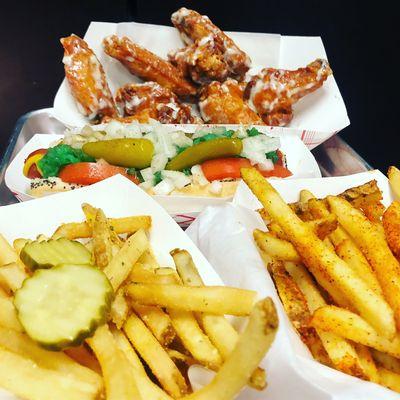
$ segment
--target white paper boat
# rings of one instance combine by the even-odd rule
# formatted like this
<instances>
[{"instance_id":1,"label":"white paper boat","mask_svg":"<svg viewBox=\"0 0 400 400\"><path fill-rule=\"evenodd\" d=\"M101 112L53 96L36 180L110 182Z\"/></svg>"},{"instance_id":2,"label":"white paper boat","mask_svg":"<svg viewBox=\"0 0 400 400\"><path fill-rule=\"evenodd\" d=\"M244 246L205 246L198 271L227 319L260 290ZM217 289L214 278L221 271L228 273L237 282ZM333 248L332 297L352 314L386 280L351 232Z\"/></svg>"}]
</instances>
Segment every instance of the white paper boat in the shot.
<instances>
[{"instance_id":1,"label":"white paper boat","mask_svg":"<svg viewBox=\"0 0 400 400\"><path fill-rule=\"evenodd\" d=\"M97 56L104 67L113 94L121 86L130 82L139 81L139 79L131 75L121 64L104 53L101 45L104 37L113 34L129 36L137 43L165 58L169 51L183 46L182 42L176 29L171 27L131 22L127 23L118 23L92 22L89 27L84 37ZM282 133L293 132L301 138L309 148L313 148L350 124L347 111L334 77L330 76L323 86L315 92L308 95L294 106L294 117L289 126L284 128L272 127L267 128ZM303 67L317 58L327 58L321 37L308 37L284 36L273 34L234 32L227 32L235 41L252 59L252 68L249 74L257 73L261 69L265 67L292 69ZM82 126L89 122L78 110L65 78L56 95L54 103L54 112L57 119L70 126Z\"/></svg>"},{"instance_id":2,"label":"white paper boat","mask_svg":"<svg viewBox=\"0 0 400 400\"><path fill-rule=\"evenodd\" d=\"M241 183L231 204L207 208L186 231L210 262L227 285L250 288L256 290L264 296L271 296L278 305L278 311L280 318L280 329L267 360L268 386L265 393L252 392L242 398L248 400L274 399L285 400L300 399L315 400L380 400L399 399L399 394L373 383L363 381L327 367L314 361L308 350L294 330L281 304L273 282L267 272L255 246L252 233L255 228L265 229L265 225L258 214L253 210L260 208L260 204L244 183ZM271 184L275 187L287 202L297 201L300 189L308 189L317 196L325 196L329 194L337 194L351 187L376 179L383 192L385 206L393 199L386 177L377 170L343 177L283 181L271 180Z\"/></svg>"},{"instance_id":3,"label":"white paper boat","mask_svg":"<svg viewBox=\"0 0 400 400\"><path fill-rule=\"evenodd\" d=\"M33 151L43 147L47 148L56 141L62 138L62 135L41 134L37 134L23 147L10 164L6 171L5 178L5 182L8 187L20 201L25 201L33 198L27 193L30 186L30 180L23 175L23 169L24 161L29 154ZM227 201L231 200L231 198L219 198L188 196L159 196L153 196L175 219L179 223L183 226L188 226L201 211L207 206L222 204ZM319 168L312 154L298 137L292 134L281 136L281 149L287 157L288 168L293 172L293 177L289 178L302 178L317 177L321 176ZM189 132L194 131L197 125L188 125L183 128L182 125L170 125L170 130L183 129ZM275 131L270 135L275 137ZM264 127L260 127L259 130L263 131Z\"/></svg>"}]
</instances>

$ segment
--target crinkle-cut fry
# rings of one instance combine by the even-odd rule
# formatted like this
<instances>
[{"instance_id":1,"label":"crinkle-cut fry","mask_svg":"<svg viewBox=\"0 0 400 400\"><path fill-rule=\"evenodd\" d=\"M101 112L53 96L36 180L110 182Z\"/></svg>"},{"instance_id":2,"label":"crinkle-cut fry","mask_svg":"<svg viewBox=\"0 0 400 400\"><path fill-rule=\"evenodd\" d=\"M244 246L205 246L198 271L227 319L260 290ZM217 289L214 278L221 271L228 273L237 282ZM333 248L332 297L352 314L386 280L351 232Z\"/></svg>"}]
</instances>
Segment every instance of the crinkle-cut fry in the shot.
<instances>
[{"instance_id":1,"label":"crinkle-cut fry","mask_svg":"<svg viewBox=\"0 0 400 400\"><path fill-rule=\"evenodd\" d=\"M266 179L255 168L242 168L241 173L243 179L270 214L273 219L277 221L296 248L306 266L318 280L319 278L318 272L322 271L328 279L333 280L347 298L351 300L358 312L367 320L384 336L391 338L395 335L396 329L392 310L383 298L375 293L352 269L320 240L308 226L304 224L284 201L278 193ZM327 289L320 280L320 285Z\"/></svg>"},{"instance_id":2,"label":"crinkle-cut fry","mask_svg":"<svg viewBox=\"0 0 400 400\"><path fill-rule=\"evenodd\" d=\"M94 53L84 40L75 35L60 39L61 43L64 48L64 56L63 60L65 71L65 75L68 82L71 92L77 103L79 111L84 115L94 120L99 119L105 116L114 117L118 115L114 100L108 85L106 77L102 66Z\"/></svg>"},{"instance_id":3,"label":"crinkle-cut fry","mask_svg":"<svg viewBox=\"0 0 400 400\"><path fill-rule=\"evenodd\" d=\"M197 400L208 400L212 399L225 400L232 400L246 384L249 380L251 375L265 356L273 341L278 328L278 316L274 305L270 297L256 303L252 311L247 325L244 331L239 337L237 344L211 382L211 383L194 393L186 397L186 399Z\"/></svg>"},{"instance_id":4,"label":"crinkle-cut fry","mask_svg":"<svg viewBox=\"0 0 400 400\"><path fill-rule=\"evenodd\" d=\"M7 328L12 329L18 332L23 332L24 330L18 319L17 312L15 307L11 298L0 298L0 325Z\"/></svg>"},{"instance_id":5,"label":"crinkle-cut fry","mask_svg":"<svg viewBox=\"0 0 400 400\"><path fill-rule=\"evenodd\" d=\"M141 304L150 305L157 305L163 307L172 308L183 311L202 312L220 315L229 315L244 316L249 315L256 300L256 292L250 290L219 286L195 287L189 287L178 285L167 285L150 283L146 284L137 283L128 285L126 291L129 296L135 301Z\"/></svg>"},{"instance_id":6,"label":"crinkle-cut fry","mask_svg":"<svg viewBox=\"0 0 400 400\"><path fill-rule=\"evenodd\" d=\"M86 340L94 352L100 364L102 371L104 381L107 400L125 400L140 399L139 392L134 379L132 371L129 367L129 363L123 352L119 348L107 324L97 329L93 337Z\"/></svg>"},{"instance_id":7,"label":"crinkle-cut fry","mask_svg":"<svg viewBox=\"0 0 400 400\"><path fill-rule=\"evenodd\" d=\"M28 400L94 400L98 398L99 393L94 386L73 376L69 376L62 372L42 368L30 359L4 349L0 347L0 386L19 397Z\"/></svg>"},{"instance_id":8,"label":"crinkle-cut fry","mask_svg":"<svg viewBox=\"0 0 400 400\"><path fill-rule=\"evenodd\" d=\"M373 271L371 266L361 251L354 242L346 231L339 225L329 236L330 239L335 247L335 251L375 292L379 295L383 294L378 280ZM330 214L325 204L322 200L312 199L308 202L308 206L312 214L317 218L323 218Z\"/></svg>"},{"instance_id":9,"label":"crinkle-cut fry","mask_svg":"<svg viewBox=\"0 0 400 400\"><path fill-rule=\"evenodd\" d=\"M11 294L21 287L23 282L28 276L18 265L17 263L11 263L0 267L0 285Z\"/></svg>"},{"instance_id":10,"label":"crinkle-cut fry","mask_svg":"<svg viewBox=\"0 0 400 400\"><path fill-rule=\"evenodd\" d=\"M129 305L127 300L125 296L123 288L120 288L116 293L113 301L111 307L110 316L112 321L117 327L119 330L123 325L128 317L129 311Z\"/></svg>"},{"instance_id":11,"label":"crinkle-cut fry","mask_svg":"<svg viewBox=\"0 0 400 400\"><path fill-rule=\"evenodd\" d=\"M149 242L144 230L141 229L127 239L120 251L116 254L108 265L103 270L113 287L114 291L116 291L129 275L134 265L143 253L149 246Z\"/></svg>"},{"instance_id":12,"label":"crinkle-cut fry","mask_svg":"<svg viewBox=\"0 0 400 400\"><path fill-rule=\"evenodd\" d=\"M272 257L279 260L287 261L300 262L301 258L293 245L289 242L278 238L274 236L268 232L264 232L258 229L253 231L253 236L256 243L260 248Z\"/></svg>"},{"instance_id":13,"label":"crinkle-cut fry","mask_svg":"<svg viewBox=\"0 0 400 400\"><path fill-rule=\"evenodd\" d=\"M340 197L329 196L328 201L332 211L336 214L340 223L351 236L354 241L359 247L371 265L380 283L382 290L387 301L393 308L398 330L400 326L400 263L393 255L385 239L373 224L357 209L352 207L350 203Z\"/></svg>"},{"instance_id":14,"label":"crinkle-cut fry","mask_svg":"<svg viewBox=\"0 0 400 400\"><path fill-rule=\"evenodd\" d=\"M65 349L64 352L67 356L74 360L81 365L85 367L90 369L100 375L101 375L101 368L99 363L97 359L91 351L89 347L85 343L77 347L73 347Z\"/></svg>"},{"instance_id":15,"label":"crinkle-cut fry","mask_svg":"<svg viewBox=\"0 0 400 400\"><path fill-rule=\"evenodd\" d=\"M172 398L150 379L147 374L140 360L125 334L121 331L116 329L112 329L112 333L119 349L123 352L134 372L133 377L140 393L141 399L158 400L172 400Z\"/></svg>"},{"instance_id":16,"label":"crinkle-cut fry","mask_svg":"<svg viewBox=\"0 0 400 400\"><path fill-rule=\"evenodd\" d=\"M124 331L135 349L144 360L158 380L163 389L174 398L178 398L188 393L188 388L184 378L165 350L136 314L132 314L125 323L124 327Z\"/></svg>"},{"instance_id":17,"label":"crinkle-cut fry","mask_svg":"<svg viewBox=\"0 0 400 400\"><path fill-rule=\"evenodd\" d=\"M400 170L394 166L390 166L388 170L388 176L391 188L397 199L400 200Z\"/></svg>"},{"instance_id":18,"label":"crinkle-cut fry","mask_svg":"<svg viewBox=\"0 0 400 400\"><path fill-rule=\"evenodd\" d=\"M384 229L387 242L394 255L400 260L400 202L394 201L386 210L383 215L382 221Z\"/></svg>"},{"instance_id":19,"label":"crinkle-cut fry","mask_svg":"<svg viewBox=\"0 0 400 400\"><path fill-rule=\"evenodd\" d=\"M65 354L61 352L56 352L45 350L39 346L25 334L0 326L0 347L24 357L28 358L35 362L39 367L57 371L73 376L78 380L81 380L90 383L100 391L102 387L102 380L99 374L79 364L70 358Z\"/></svg>"},{"instance_id":20,"label":"crinkle-cut fry","mask_svg":"<svg viewBox=\"0 0 400 400\"><path fill-rule=\"evenodd\" d=\"M371 349L372 356L377 364L382 367L398 374L400 374L400 359L394 357L390 355L374 349Z\"/></svg>"},{"instance_id":21,"label":"crinkle-cut fry","mask_svg":"<svg viewBox=\"0 0 400 400\"><path fill-rule=\"evenodd\" d=\"M169 315L159 307L153 306L148 306L136 304L132 304L133 309L146 325L160 343L160 344L164 346L168 346L176 337L176 333L172 325L171 319Z\"/></svg>"},{"instance_id":22,"label":"crinkle-cut fry","mask_svg":"<svg viewBox=\"0 0 400 400\"><path fill-rule=\"evenodd\" d=\"M400 393L400 374L394 372L389 370L382 367L378 367L379 379L379 383L384 386L396 392Z\"/></svg>"},{"instance_id":23,"label":"crinkle-cut fry","mask_svg":"<svg viewBox=\"0 0 400 400\"><path fill-rule=\"evenodd\" d=\"M361 344L357 343L353 343L357 353L359 361L362 367L366 379L372 382L378 383L380 382L378 370L373 358L371 352L369 348Z\"/></svg>"},{"instance_id":24,"label":"crinkle-cut fry","mask_svg":"<svg viewBox=\"0 0 400 400\"><path fill-rule=\"evenodd\" d=\"M154 81L176 93L179 96L195 96L197 92L195 86L185 79L179 70L169 62L161 58L155 54L131 41L128 37L119 37L115 35L111 35L103 40L103 47L106 54L118 60L128 69L130 73L137 76L146 81Z\"/></svg>"},{"instance_id":25,"label":"crinkle-cut fry","mask_svg":"<svg viewBox=\"0 0 400 400\"><path fill-rule=\"evenodd\" d=\"M350 340L389 354L396 358L400 358L400 334L396 333L393 339L389 339L381 335L366 321L358 315L350 311L331 305L319 308L315 311L311 321L311 325L319 329L328 331Z\"/></svg>"},{"instance_id":26,"label":"crinkle-cut fry","mask_svg":"<svg viewBox=\"0 0 400 400\"><path fill-rule=\"evenodd\" d=\"M117 234L131 234L136 232L141 229L148 230L151 228L151 216L130 216L132 217L114 218L109 218L108 221L113 231ZM52 236L53 239L57 239L63 237L70 239L87 238L92 237L92 230L90 226L87 222L73 222L60 225Z\"/></svg>"}]
</instances>

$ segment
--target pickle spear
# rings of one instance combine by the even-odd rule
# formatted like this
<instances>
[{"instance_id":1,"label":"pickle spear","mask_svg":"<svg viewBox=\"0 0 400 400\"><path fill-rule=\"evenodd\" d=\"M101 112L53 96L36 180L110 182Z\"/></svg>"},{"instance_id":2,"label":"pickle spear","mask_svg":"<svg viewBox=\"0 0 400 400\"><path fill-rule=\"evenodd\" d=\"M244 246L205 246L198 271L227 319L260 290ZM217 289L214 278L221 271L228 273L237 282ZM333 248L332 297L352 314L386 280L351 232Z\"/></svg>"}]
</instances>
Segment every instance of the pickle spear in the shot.
<instances>
[{"instance_id":1,"label":"pickle spear","mask_svg":"<svg viewBox=\"0 0 400 400\"><path fill-rule=\"evenodd\" d=\"M205 161L212 159L227 157L239 156L242 150L242 140L235 138L219 138L199 143L187 148L176 156L167 164L165 169L180 171L186 168L190 168L194 165L203 163Z\"/></svg>"},{"instance_id":2,"label":"pickle spear","mask_svg":"<svg viewBox=\"0 0 400 400\"><path fill-rule=\"evenodd\" d=\"M132 168L143 169L149 167L154 153L154 145L149 139L141 139L123 138L121 139L114 139L87 143L83 145L82 150L87 154L97 159L103 159L111 164L128 168Z\"/></svg>"}]
</instances>

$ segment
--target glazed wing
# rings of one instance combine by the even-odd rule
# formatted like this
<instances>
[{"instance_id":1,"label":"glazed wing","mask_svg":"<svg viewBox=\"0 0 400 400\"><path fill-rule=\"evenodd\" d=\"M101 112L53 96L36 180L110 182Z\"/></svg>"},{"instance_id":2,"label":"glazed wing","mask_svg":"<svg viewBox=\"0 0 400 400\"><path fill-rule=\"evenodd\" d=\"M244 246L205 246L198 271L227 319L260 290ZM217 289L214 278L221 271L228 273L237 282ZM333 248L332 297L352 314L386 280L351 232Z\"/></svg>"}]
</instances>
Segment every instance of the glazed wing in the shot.
<instances>
[{"instance_id":1,"label":"glazed wing","mask_svg":"<svg viewBox=\"0 0 400 400\"><path fill-rule=\"evenodd\" d=\"M263 124L262 119L243 101L243 89L237 81L230 79L223 83L213 82L202 89L199 105L201 114L205 122L216 124Z\"/></svg>"},{"instance_id":2,"label":"glazed wing","mask_svg":"<svg viewBox=\"0 0 400 400\"><path fill-rule=\"evenodd\" d=\"M270 68L263 69L260 74L253 77L248 84L245 90L245 98L248 99L251 106L262 118L267 125L280 126L287 125L291 120L293 116L292 105L306 95L320 88L332 72L328 63L326 60L318 59L304 67L296 70L286 70Z\"/></svg>"},{"instance_id":3,"label":"glazed wing","mask_svg":"<svg viewBox=\"0 0 400 400\"><path fill-rule=\"evenodd\" d=\"M226 35L223 31L213 24L209 18L200 14L195 11L187 9L183 7L171 15L171 20L174 25L179 31L183 41L188 45L192 44L203 39L208 40L213 40L221 44L221 51L224 59L229 69L229 76L238 80L242 80L249 69L251 64L251 60L234 42L231 38Z\"/></svg>"},{"instance_id":4,"label":"glazed wing","mask_svg":"<svg viewBox=\"0 0 400 400\"><path fill-rule=\"evenodd\" d=\"M200 119L192 114L190 106L180 102L175 94L168 89L159 85L155 82L147 82L140 84L128 84L122 87L117 91L116 98L117 106L124 110L124 117L130 120L136 119L140 122L148 122L150 118L157 120L162 123L182 124L201 123Z\"/></svg>"},{"instance_id":5,"label":"glazed wing","mask_svg":"<svg viewBox=\"0 0 400 400\"><path fill-rule=\"evenodd\" d=\"M64 49L64 55L63 60L65 71L65 75L70 86L71 92L77 103L78 108L81 113L93 120L100 119L105 116L113 117L117 117L117 111L106 78L103 68L96 56L84 40L75 35L60 39Z\"/></svg>"},{"instance_id":6,"label":"glazed wing","mask_svg":"<svg viewBox=\"0 0 400 400\"><path fill-rule=\"evenodd\" d=\"M118 60L133 74L146 81L154 81L169 89L179 96L185 97L190 96L195 96L197 92L195 86L185 79L180 71L168 61L164 60L153 53L136 44L126 37L119 37L112 35L103 40L104 51L110 56Z\"/></svg>"}]
</instances>

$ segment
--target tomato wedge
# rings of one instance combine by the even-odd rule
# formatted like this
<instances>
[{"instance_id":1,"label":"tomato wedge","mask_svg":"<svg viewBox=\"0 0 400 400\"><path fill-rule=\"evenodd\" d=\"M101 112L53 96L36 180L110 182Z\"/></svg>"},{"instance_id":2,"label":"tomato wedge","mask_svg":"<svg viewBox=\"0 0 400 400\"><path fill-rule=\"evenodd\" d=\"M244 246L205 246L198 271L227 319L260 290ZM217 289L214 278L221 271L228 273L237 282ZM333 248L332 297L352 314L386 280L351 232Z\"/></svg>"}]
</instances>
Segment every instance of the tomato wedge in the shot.
<instances>
[{"instance_id":1,"label":"tomato wedge","mask_svg":"<svg viewBox=\"0 0 400 400\"><path fill-rule=\"evenodd\" d=\"M126 177L136 184L140 183L136 176L127 174L126 169L122 167L114 166L106 163L84 162L72 164L63 167L59 174L59 177L63 182L75 184L90 185L98 182L115 175L120 174Z\"/></svg>"},{"instance_id":2,"label":"tomato wedge","mask_svg":"<svg viewBox=\"0 0 400 400\"><path fill-rule=\"evenodd\" d=\"M221 158L219 159L209 160L201 164L202 170L207 180L211 181L229 178L236 179L240 178L240 168L248 168L252 166L249 160L244 158ZM264 177L279 177L283 178L293 175L287 168L283 166L282 155L279 154L280 157L278 162L274 165L274 169L269 171L260 171Z\"/></svg>"}]
</instances>

